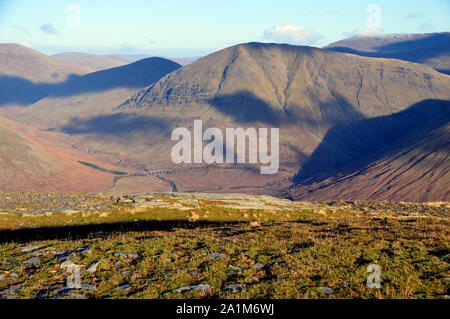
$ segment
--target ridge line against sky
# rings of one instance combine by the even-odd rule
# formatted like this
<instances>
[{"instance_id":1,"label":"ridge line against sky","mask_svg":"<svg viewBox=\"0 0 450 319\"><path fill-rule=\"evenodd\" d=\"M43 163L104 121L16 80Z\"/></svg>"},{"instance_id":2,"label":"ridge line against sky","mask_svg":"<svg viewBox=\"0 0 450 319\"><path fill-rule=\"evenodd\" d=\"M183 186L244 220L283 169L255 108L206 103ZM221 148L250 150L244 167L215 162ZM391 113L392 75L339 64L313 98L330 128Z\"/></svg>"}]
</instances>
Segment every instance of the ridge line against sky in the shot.
<instances>
[{"instance_id":1,"label":"ridge line against sky","mask_svg":"<svg viewBox=\"0 0 450 319\"><path fill-rule=\"evenodd\" d=\"M18 43L48 54L64 52L83 52L101 54L146 54L176 57L198 57L235 44L249 42L269 42L316 46L321 47L338 40L355 35L443 32L450 30L450 0L382 1L316 1L284 0L275 1L259 0L236 1L176 0L163 1L147 0L114 1L100 0L93 1L83 0L0 0L0 43Z\"/></svg>"}]
</instances>

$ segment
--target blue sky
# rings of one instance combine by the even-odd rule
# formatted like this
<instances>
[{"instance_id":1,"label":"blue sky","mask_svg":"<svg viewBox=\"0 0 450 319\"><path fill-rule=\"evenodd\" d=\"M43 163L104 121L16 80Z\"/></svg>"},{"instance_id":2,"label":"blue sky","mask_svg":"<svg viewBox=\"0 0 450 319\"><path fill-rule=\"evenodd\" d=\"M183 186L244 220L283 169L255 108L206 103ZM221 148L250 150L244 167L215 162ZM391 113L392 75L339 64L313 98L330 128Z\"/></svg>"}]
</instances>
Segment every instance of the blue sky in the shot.
<instances>
[{"instance_id":1,"label":"blue sky","mask_svg":"<svg viewBox=\"0 0 450 319\"><path fill-rule=\"evenodd\" d=\"M19 43L49 54L67 51L80 51L94 53L142 53L175 57L200 56L231 45L250 41L287 43L303 45L323 46L346 37L357 34L417 33L450 31L450 0L341 1L261 0L229 0L225 1L209 0L130 0L126 1L114 0L0 0L0 42L10 42Z\"/></svg>"}]
</instances>

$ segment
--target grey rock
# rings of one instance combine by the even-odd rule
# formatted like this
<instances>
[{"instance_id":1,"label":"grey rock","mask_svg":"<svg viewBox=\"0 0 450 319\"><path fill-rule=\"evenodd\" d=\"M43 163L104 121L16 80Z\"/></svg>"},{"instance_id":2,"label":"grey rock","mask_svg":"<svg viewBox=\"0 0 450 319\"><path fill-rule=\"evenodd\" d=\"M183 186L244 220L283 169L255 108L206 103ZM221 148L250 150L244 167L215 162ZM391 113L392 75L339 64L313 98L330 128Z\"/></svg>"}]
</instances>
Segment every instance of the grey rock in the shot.
<instances>
[{"instance_id":1,"label":"grey rock","mask_svg":"<svg viewBox=\"0 0 450 319\"><path fill-rule=\"evenodd\" d=\"M97 289L94 285L86 284L79 284L81 285L72 286L68 286L64 287L54 290L55 293L59 294L67 292L74 290L84 290L93 291Z\"/></svg>"},{"instance_id":2,"label":"grey rock","mask_svg":"<svg viewBox=\"0 0 450 319\"><path fill-rule=\"evenodd\" d=\"M42 262L41 261L39 258L33 257L28 259L24 261L23 260L23 264L32 265L38 265Z\"/></svg>"},{"instance_id":3,"label":"grey rock","mask_svg":"<svg viewBox=\"0 0 450 319\"><path fill-rule=\"evenodd\" d=\"M259 270L263 270L265 267L266 266L261 263L257 263L255 264L254 264L252 268L259 269Z\"/></svg>"},{"instance_id":4,"label":"grey rock","mask_svg":"<svg viewBox=\"0 0 450 319\"><path fill-rule=\"evenodd\" d=\"M0 295L4 295L6 294L13 293L22 289L23 289L23 286L13 286L15 287L10 287L1 291L0 290Z\"/></svg>"},{"instance_id":5,"label":"grey rock","mask_svg":"<svg viewBox=\"0 0 450 319\"><path fill-rule=\"evenodd\" d=\"M123 284L115 288L123 291L124 291L128 290L132 288L129 284Z\"/></svg>"},{"instance_id":6,"label":"grey rock","mask_svg":"<svg viewBox=\"0 0 450 319\"><path fill-rule=\"evenodd\" d=\"M40 247L36 246L22 246L24 247L19 247L19 250L22 252L30 252L40 249Z\"/></svg>"},{"instance_id":7,"label":"grey rock","mask_svg":"<svg viewBox=\"0 0 450 319\"><path fill-rule=\"evenodd\" d=\"M114 256L118 257L133 258L137 258L140 256L136 253L115 253Z\"/></svg>"},{"instance_id":8,"label":"grey rock","mask_svg":"<svg viewBox=\"0 0 450 319\"><path fill-rule=\"evenodd\" d=\"M128 275L133 273L133 271L131 270L127 270L129 271L124 271L120 274L123 275Z\"/></svg>"},{"instance_id":9,"label":"grey rock","mask_svg":"<svg viewBox=\"0 0 450 319\"><path fill-rule=\"evenodd\" d=\"M238 292L247 289L248 285L244 284L230 284L226 286L225 286L223 290L225 291L232 292Z\"/></svg>"},{"instance_id":10,"label":"grey rock","mask_svg":"<svg viewBox=\"0 0 450 319\"><path fill-rule=\"evenodd\" d=\"M33 252L31 255L36 257L40 257L46 255L44 253L38 252Z\"/></svg>"},{"instance_id":11,"label":"grey rock","mask_svg":"<svg viewBox=\"0 0 450 319\"><path fill-rule=\"evenodd\" d=\"M80 294L74 293L68 293L68 296L72 298L70 299L89 299L88 297Z\"/></svg>"},{"instance_id":12,"label":"grey rock","mask_svg":"<svg viewBox=\"0 0 450 319\"><path fill-rule=\"evenodd\" d=\"M189 291L195 290L196 291L206 291L213 288L214 287L208 284L199 284L197 285L187 286L178 288L174 290L173 291L177 293L185 293Z\"/></svg>"},{"instance_id":13,"label":"grey rock","mask_svg":"<svg viewBox=\"0 0 450 319\"><path fill-rule=\"evenodd\" d=\"M328 287L319 287L319 291L320 289L323 293L330 294L335 294L335 291L332 289Z\"/></svg>"},{"instance_id":14,"label":"grey rock","mask_svg":"<svg viewBox=\"0 0 450 319\"><path fill-rule=\"evenodd\" d=\"M81 259L78 257L70 256L66 256L64 257L58 258L57 262L60 264L62 264L64 262L71 260L77 260Z\"/></svg>"},{"instance_id":15,"label":"grey rock","mask_svg":"<svg viewBox=\"0 0 450 319\"><path fill-rule=\"evenodd\" d=\"M196 275L200 272L196 271L192 271L187 273L189 274L187 275Z\"/></svg>"},{"instance_id":16,"label":"grey rock","mask_svg":"<svg viewBox=\"0 0 450 319\"><path fill-rule=\"evenodd\" d=\"M171 258L166 258L165 257L164 262L169 263L173 262L173 259Z\"/></svg>"},{"instance_id":17,"label":"grey rock","mask_svg":"<svg viewBox=\"0 0 450 319\"><path fill-rule=\"evenodd\" d=\"M95 263L94 263L89 266L88 267L86 270L86 272L91 273L95 273L97 270L100 263L100 261L99 261Z\"/></svg>"},{"instance_id":18,"label":"grey rock","mask_svg":"<svg viewBox=\"0 0 450 319\"><path fill-rule=\"evenodd\" d=\"M64 209L60 211L63 213L70 214L74 214L79 213L81 212L76 210L70 209Z\"/></svg>"},{"instance_id":19,"label":"grey rock","mask_svg":"<svg viewBox=\"0 0 450 319\"><path fill-rule=\"evenodd\" d=\"M211 253L207 255L207 257L214 258L225 258L230 256L228 254L213 252L215 253Z\"/></svg>"},{"instance_id":20,"label":"grey rock","mask_svg":"<svg viewBox=\"0 0 450 319\"><path fill-rule=\"evenodd\" d=\"M60 265L61 268L68 268L76 266L80 267L84 267L80 265L78 265L74 263L70 260L65 260L67 261L62 262Z\"/></svg>"},{"instance_id":21,"label":"grey rock","mask_svg":"<svg viewBox=\"0 0 450 319\"><path fill-rule=\"evenodd\" d=\"M228 268L235 271L242 271L243 269L243 268L231 265L229 265Z\"/></svg>"},{"instance_id":22,"label":"grey rock","mask_svg":"<svg viewBox=\"0 0 450 319\"><path fill-rule=\"evenodd\" d=\"M68 256L73 255L73 253L69 251L54 251L56 252L52 252L54 253L54 257L56 258L60 258Z\"/></svg>"}]
</instances>

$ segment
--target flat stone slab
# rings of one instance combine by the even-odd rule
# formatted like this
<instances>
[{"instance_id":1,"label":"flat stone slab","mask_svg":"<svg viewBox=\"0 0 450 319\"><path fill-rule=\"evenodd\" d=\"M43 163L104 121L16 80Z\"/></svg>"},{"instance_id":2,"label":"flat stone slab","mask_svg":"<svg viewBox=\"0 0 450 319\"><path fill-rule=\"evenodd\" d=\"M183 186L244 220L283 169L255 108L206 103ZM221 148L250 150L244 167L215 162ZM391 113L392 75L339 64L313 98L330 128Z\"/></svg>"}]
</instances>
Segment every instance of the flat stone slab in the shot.
<instances>
[{"instance_id":1,"label":"flat stone slab","mask_svg":"<svg viewBox=\"0 0 450 319\"><path fill-rule=\"evenodd\" d=\"M254 264L252 268L261 270L265 269L265 265L261 263L257 263L255 264Z\"/></svg>"},{"instance_id":2,"label":"flat stone slab","mask_svg":"<svg viewBox=\"0 0 450 319\"><path fill-rule=\"evenodd\" d=\"M42 262L41 261L39 258L33 257L28 259L24 261L23 260L23 264L32 265L38 265Z\"/></svg>"},{"instance_id":3,"label":"flat stone slab","mask_svg":"<svg viewBox=\"0 0 450 319\"><path fill-rule=\"evenodd\" d=\"M224 253L220 253L214 252L215 253L211 253L205 256L212 258L225 258L230 257L229 255Z\"/></svg>"},{"instance_id":4,"label":"flat stone slab","mask_svg":"<svg viewBox=\"0 0 450 319\"><path fill-rule=\"evenodd\" d=\"M22 246L24 247L19 247L19 250L22 252L30 252L40 249L40 247L36 246Z\"/></svg>"},{"instance_id":5,"label":"flat stone slab","mask_svg":"<svg viewBox=\"0 0 450 319\"><path fill-rule=\"evenodd\" d=\"M243 268L231 265L230 265L227 267L231 270L236 271L243 271Z\"/></svg>"},{"instance_id":6,"label":"flat stone slab","mask_svg":"<svg viewBox=\"0 0 450 319\"><path fill-rule=\"evenodd\" d=\"M319 287L319 291L320 289L323 293L328 294L335 294L335 291L332 289L328 287Z\"/></svg>"},{"instance_id":7,"label":"flat stone slab","mask_svg":"<svg viewBox=\"0 0 450 319\"><path fill-rule=\"evenodd\" d=\"M178 288L174 290L173 291L173 292L180 293L185 293L189 291L195 290L196 291L206 291L213 288L214 287L208 284L199 284L197 285L187 286Z\"/></svg>"},{"instance_id":8,"label":"flat stone slab","mask_svg":"<svg viewBox=\"0 0 450 319\"><path fill-rule=\"evenodd\" d=\"M261 195L230 194L196 193L150 193L143 195L128 195L117 198L117 202L128 203L137 208L169 208L185 210L203 206L214 206L237 209L273 210L296 210L305 208L304 202L294 202L287 199L281 199L269 196ZM163 198L170 199L165 201ZM209 204L208 201L213 203Z\"/></svg>"},{"instance_id":9,"label":"flat stone slab","mask_svg":"<svg viewBox=\"0 0 450 319\"><path fill-rule=\"evenodd\" d=\"M140 256L136 253L114 253L114 256L118 257L131 258L137 258Z\"/></svg>"},{"instance_id":10,"label":"flat stone slab","mask_svg":"<svg viewBox=\"0 0 450 319\"><path fill-rule=\"evenodd\" d=\"M88 269L87 267L86 272L91 273L95 273L97 270L100 263L100 261L97 262L92 264L88 266Z\"/></svg>"},{"instance_id":11,"label":"flat stone slab","mask_svg":"<svg viewBox=\"0 0 450 319\"><path fill-rule=\"evenodd\" d=\"M96 286L89 284L79 284L81 285L69 286L68 286L60 288L54 290L55 293L59 294L67 292L74 290L84 290L93 291L97 289Z\"/></svg>"},{"instance_id":12,"label":"flat stone slab","mask_svg":"<svg viewBox=\"0 0 450 319\"><path fill-rule=\"evenodd\" d=\"M132 288L131 285L127 284L122 284L124 285L121 285L117 287L116 288L116 289L124 291L130 290Z\"/></svg>"}]
</instances>

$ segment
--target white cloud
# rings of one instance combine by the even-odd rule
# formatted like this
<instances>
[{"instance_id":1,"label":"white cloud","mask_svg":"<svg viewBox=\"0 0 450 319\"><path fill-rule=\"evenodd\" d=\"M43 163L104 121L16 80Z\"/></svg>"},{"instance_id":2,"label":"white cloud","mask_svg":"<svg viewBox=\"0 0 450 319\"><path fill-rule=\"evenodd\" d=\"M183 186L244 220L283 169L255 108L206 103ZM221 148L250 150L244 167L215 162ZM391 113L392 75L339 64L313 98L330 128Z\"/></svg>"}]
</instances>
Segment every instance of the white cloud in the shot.
<instances>
[{"instance_id":1,"label":"white cloud","mask_svg":"<svg viewBox=\"0 0 450 319\"><path fill-rule=\"evenodd\" d=\"M322 38L322 35L304 26L299 26L292 24L285 25L279 25L272 28L264 31L264 39L270 40L281 43L299 44L306 45L310 45L315 43Z\"/></svg>"},{"instance_id":2,"label":"white cloud","mask_svg":"<svg viewBox=\"0 0 450 319\"><path fill-rule=\"evenodd\" d=\"M48 34L54 35L59 33L57 29L50 23L48 23L40 26L41 31L42 31Z\"/></svg>"}]
</instances>

